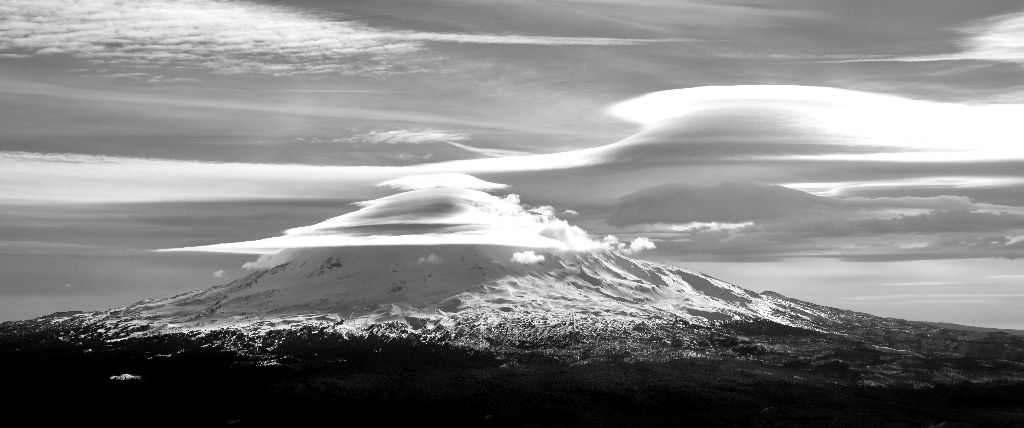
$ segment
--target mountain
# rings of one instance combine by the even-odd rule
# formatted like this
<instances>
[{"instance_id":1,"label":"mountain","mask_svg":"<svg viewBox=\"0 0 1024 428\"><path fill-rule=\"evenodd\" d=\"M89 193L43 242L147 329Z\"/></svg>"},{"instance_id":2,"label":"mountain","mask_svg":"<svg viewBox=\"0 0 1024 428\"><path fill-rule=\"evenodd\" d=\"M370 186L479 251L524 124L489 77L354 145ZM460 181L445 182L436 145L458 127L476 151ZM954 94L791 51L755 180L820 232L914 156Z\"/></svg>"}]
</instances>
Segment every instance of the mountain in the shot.
<instances>
[{"instance_id":1,"label":"mountain","mask_svg":"<svg viewBox=\"0 0 1024 428\"><path fill-rule=\"evenodd\" d=\"M764 296L691 270L630 258L609 249L580 252L544 252L504 246L448 245L420 246L343 247L332 250L309 250L297 252L292 261L259 271L229 283L168 298L147 300L115 310L73 316L106 325L107 334L113 337L130 330L134 336L166 332L226 328L276 329L303 323L331 323L357 329L366 324L397 322L412 326L456 324L467 318L536 319L598 318L605 322L628 325L644 322L681 322L704 326L723 321L766 321L818 331L829 327L828 314L770 295ZM516 254L530 254L528 263L514 260Z\"/></svg>"},{"instance_id":2,"label":"mountain","mask_svg":"<svg viewBox=\"0 0 1024 428\"><path fill-rule=\"evenodd\" d=\"M255 272L227 284L167 298L147 300L109 311L59 313L33 320L4 323L0 329L0 340L13 344L26 337L52 336L73 344L107 347L112 343L172 336L210 340L213 346L243 349L269 336L312 330L344 338L387 337L509 355L540 354L576 361L626 355L637 361L687 357L725 357L804 368L848 383L913 386L967 380L1024 379L1024 338L998 333L946 329L923 323L884 318L816 305L769 292L759 294L686 268L635 259L611 250L533 252L519 247L475 245L403 246L399 245L288 250L285 263ZM964 358L990 361L991 367L983 371L961 370L944 361ZM215 337L231 337L228 344ZM272 353L259 357L274 361Z\"/></svg>"},{"instance_id":3,"label":"mountain","mask_svg":"<svg viewBox=\"0 0 1024 428\"><path fill-rule=\"evenodd\" d=\"M756 293L689 269L631 258L617 250L543 251L500 245L384 245L286 250L271 260L283 261L223 285L99 312L62 312L35 319L0 324L0 363L7 369L6 386L17 393L7 404L20 408L48 402L64 410L43 417L52 422L96 421L118 425L189 424L276 425L384 418L394 423L433 426L649 426L690 422L697 426L1021 426L1024 401L1024 338L1007 334L956 330L825 307L768 292Z\"/></svg>"}]
</instances>

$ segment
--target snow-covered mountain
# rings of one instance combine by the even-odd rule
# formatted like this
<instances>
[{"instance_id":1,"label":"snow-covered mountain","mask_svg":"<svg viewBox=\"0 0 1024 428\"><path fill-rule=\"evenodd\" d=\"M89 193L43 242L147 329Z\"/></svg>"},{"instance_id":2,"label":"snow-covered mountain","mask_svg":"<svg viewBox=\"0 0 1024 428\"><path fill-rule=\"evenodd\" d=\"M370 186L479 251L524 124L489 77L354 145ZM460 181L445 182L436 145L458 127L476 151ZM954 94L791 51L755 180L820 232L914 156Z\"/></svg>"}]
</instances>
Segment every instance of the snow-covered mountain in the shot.
<instances>
[{"instance_id":1,"label":"snow-covered mountain","mask_svg":"<svg viewBox=\"0 0 1024 428\"><path fill-rule=\"evenodd\" d=\"M453 326L467 319L487 318L496 323L518 320L548 320L591 319L598 324L632 325L647 322L679 322L708 326L716 322L764 320L817 331L828 326L829 314L772 294L762 295L689 269L631 258L609 249L578 252L536 251L504 246L464 245L434 246L378 246L293 250L285 263L253 273L229 283L168 298L146 300L123 308L87 315L110 325L112 333L118 330L140 334L225 328L269 330L305 324L329 323L339 329L358 330L372 324L399 322L416 329L426 326Z\"/></svg>"},{"instance_id":2,"label":"snow-covered mountain","mask_svg":"<svg viewBox=\"0 0 1024 428\"><path fill-rule=\"evenodd\" d=\"M0 325L0 344L18 349L72 349L159 358L184 352L204 356L202 349L226 351L269 365L301 353L303 359L316 358L319 352L337 353L364 343L396 342L488 353L514 359L538 355L563 361L711 359L738 358L775 366L798 367L824 377L870 385L921 385L969 380L979 382L1023 379L1024 339L1000 333L963 332L816 305L769 292L757 293L685 268L631 258L615 250L542 251L506 246L466 245L390 245L287 250L276 256L287 261L228 283L167 298L147 300L109 311L64 313ZM967 357L989 369L971 371L955 365Z\"/></svg>"},{"instance_id":3,"label":"snow-covered mountain","mask_svg":"<svg viewBox=\"0 0 1024 428\"><path fill-rule=\"evenodd\" d=\"M692 270L628 257L655 246L643 236L624 243L613 236L597 237L557 217L551 206L529 207L512 194L501 197L455 185L481 185L471 177L409 177L420 186L379 199L359 203L360 209L310 226L288 229L282 236L251 241L162 250L258 253L260 258L246 265L253 273L229 283L168 298L152 299L109 311L60 315L43 318L39 322L108 339L229 329L259 334L313 326L347 334L365 334L378 326L409 331L428 340L457 340L468 346L529 340L550 343L566 340L592 344L613 336L635 343L637 332L656 325L710 326L728 322L763 322L814 331L832 331L837 318L817 307L770 294L761 295Z\"/></svg>"}]
</instances>

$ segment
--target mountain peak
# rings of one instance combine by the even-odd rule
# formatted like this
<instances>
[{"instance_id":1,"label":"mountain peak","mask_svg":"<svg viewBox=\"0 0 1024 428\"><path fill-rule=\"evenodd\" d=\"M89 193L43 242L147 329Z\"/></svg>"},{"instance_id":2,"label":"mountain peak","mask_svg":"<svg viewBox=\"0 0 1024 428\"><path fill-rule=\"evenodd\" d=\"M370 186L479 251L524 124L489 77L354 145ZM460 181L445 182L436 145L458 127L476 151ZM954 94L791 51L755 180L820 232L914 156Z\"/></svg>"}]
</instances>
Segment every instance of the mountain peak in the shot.
<instances>
[{"instance_id":1,"label":"mountain peak","mask_svg":"<svg viewBox=\"0 0 1024 428\"><path fill-rule=\"evenodd\" d=\"M543 319L600 318L626 324L680 320L697 325L744 320L764 320L802 328L817 329L807 316L778 301L700 273L675 266L634 259L614 251L600 249L582 252L529 250L521 247L472 245L406 246L402 245L290 250L282 255L283 262L223 285L166 298L147 300L107 314L114 323L130 322L140 334L220 328L256 328L260 330L286 328L296 323L331 322L352 330L374 323L403 322L412 326L425 320L452 325L467 317L493 316Z\"/></svg>"}]
</instances>

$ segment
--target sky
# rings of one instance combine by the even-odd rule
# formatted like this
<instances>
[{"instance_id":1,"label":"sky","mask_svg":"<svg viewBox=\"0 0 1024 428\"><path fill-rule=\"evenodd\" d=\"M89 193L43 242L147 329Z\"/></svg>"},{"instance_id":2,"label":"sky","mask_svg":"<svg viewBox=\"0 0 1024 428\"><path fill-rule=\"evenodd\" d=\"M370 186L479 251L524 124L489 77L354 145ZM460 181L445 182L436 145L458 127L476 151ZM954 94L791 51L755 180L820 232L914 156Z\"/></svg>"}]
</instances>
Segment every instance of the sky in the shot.
<instances>
[{"instance_id":1,"label":"sky","mask_svg":"<svg viewBox=\"0 0 1024 428\"><path fill-rule=\"evenodd\" d=\"M1024 125L1024 4L1017 0L795 0L773 1L709 0L365 0L335 1L117 0L4 0L0 10L0 320L24 319L62 310L98 310L224 283L267 261L282 249L314 245L367 245L428 239L461 242L500 240L526 247L609 248L698 270L755 291L771 290L815 303L898 318L1022 329L1024 320Z\"/></svg>"}]
</instances>

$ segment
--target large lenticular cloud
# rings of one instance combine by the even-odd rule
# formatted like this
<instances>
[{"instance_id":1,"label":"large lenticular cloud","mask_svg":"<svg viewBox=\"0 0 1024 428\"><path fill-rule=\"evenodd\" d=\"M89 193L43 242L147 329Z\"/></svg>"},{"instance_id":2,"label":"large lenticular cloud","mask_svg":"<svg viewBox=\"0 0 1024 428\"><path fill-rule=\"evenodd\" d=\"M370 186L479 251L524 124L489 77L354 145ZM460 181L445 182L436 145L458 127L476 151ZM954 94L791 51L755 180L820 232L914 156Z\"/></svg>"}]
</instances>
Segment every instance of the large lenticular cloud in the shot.
<instances>
[{"instance_id":1,"label":"large lenticular cloud","mask_svg":"<svg viewBox=\"0 0 1024 428\"><path fill-rule=\"evenodd\" d=\"M609 158L639 158L654 160L672 152L684 154L688 146L704 144L717 146L716 152L733 157L751 156L763 158L905 162L957 162L991 160L1024 159L1024 152L1020 145L1022 133L1017 121L1024 115L1024 104L972 105L915 100L888 95L823 87L780 85L741 85L737 86L712 86L655 92L613 106L608 112L624 119L642 124L645 130L608 148L617 154ZM794 152L796 145L813 146L801 149L805 153Z\"/></svg>"},{"instance_id":2,"label":"large lenticular cloud","mask_svg":"<svg viewBox=\"0 0 1024 428\"><path fill-rule=\"evenodd\" d=\"M650 241L640 238L628 244L620 242L612 235L598 241L581 229L555 217L549 207L528 209L519 204L518 197L511 195L501 198L479 191L460 188L434 188L406 192L374 200L359 203L361 209L314 225L289 229L283 236L259 240L163 250L159 251L193 251L256 254L274 254L286 249L358 246L405 245L446 245L459 244L496 245L567 251L584 251L602 248L632 253L654 248Z\"/></svg>"}]
</instances>

